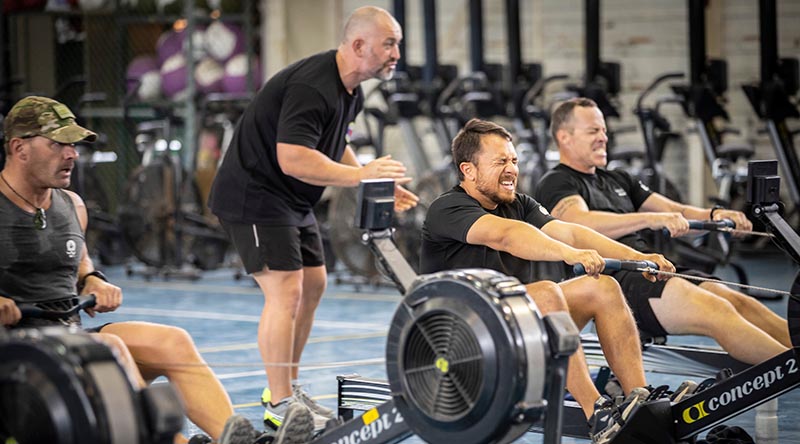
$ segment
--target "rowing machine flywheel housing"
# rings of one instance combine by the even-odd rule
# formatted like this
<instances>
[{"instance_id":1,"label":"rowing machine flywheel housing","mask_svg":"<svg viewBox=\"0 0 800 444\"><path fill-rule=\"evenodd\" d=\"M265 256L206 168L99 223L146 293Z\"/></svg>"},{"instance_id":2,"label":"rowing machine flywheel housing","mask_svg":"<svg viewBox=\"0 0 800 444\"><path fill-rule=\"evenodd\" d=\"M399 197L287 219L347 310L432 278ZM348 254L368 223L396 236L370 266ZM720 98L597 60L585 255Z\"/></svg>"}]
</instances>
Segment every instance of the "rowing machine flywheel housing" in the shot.
<instances>
[{"instance_id":1,"label":"rowing machine flywheel housing","mask_svg":"<svg viewBox=\"0 0 800 444\"><path fill-rule=\"evenodd\" d=\"M0 417L0 442L68 444L97 443L169 443L182 426L183 414L180 402L169 384L161 384L141 390L134 389L124 371L109 348L79 330L59 327L46 327L39 329L17 329L0 335Z\"/></svg>"},{"instance_id":2,"label":"rowing machine flywheel housing","mask_svg":"<svg viewBox=\"0 0 800 444\"><path fill-rule=\"evenodd\" d=\"M519 437L544 412L545 382L549 354L547 335L543 321L534 304L518 280L490 270L472 269L444 272L421 276L410 289L394 315L387 339L387 371L391 392L398 409L411 429L428 442L487 443L509 442Z\"/></svg>"}]
</instances>

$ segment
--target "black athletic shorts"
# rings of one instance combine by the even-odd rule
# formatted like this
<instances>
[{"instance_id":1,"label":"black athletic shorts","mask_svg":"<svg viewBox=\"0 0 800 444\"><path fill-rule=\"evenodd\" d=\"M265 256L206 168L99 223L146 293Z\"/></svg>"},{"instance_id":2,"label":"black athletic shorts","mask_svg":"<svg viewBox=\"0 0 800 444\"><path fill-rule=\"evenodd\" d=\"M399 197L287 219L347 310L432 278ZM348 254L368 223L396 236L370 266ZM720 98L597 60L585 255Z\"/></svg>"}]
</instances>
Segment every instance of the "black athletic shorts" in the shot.
<instances>
[{"instance_id":1,"label":"black athletic shorts","mask_svg":"<svg viewBox=\"0 0 800 444\"><path fill-rule=\"evenodd\" d=\"M114 324L112 323L104 323L104 324L94 327L88 328L84 328L84 331L88 333L100 333L103 328L109 325Z\"/></svg>"},{"instance_id":2,"label":"black athletic shorts","mask_svg":"<svg viewBox=\"0 0 800 444\"><path fill-rule=\"evenodd\" d=\"M287 226L269 226L253 224L242 224L220 221L222 226L235 247L248 274L259 272L265 269L283 271L293 271L306 267L324 266L324 255L320 233L317 224L303 227Z\"/></svg>"},{"instance_id":3,"label":"black athletic shorts","mask_svg":"<svg viewBox=\"0 0 800 444\"><path fill-rule=\"evenodd\" d=\"M622 270L609 274L618 281L632 311L642 337L653 336L664 336L668 334L658 320L652 309L649 299L654 298L660 298L668 281L649 282L639 271L626 271ZM710 279L720 279L715 276L691 269L676 267L676 271L683 274ZM698 281L689 281L694 283Z\"/></svg>"}]
</instances>

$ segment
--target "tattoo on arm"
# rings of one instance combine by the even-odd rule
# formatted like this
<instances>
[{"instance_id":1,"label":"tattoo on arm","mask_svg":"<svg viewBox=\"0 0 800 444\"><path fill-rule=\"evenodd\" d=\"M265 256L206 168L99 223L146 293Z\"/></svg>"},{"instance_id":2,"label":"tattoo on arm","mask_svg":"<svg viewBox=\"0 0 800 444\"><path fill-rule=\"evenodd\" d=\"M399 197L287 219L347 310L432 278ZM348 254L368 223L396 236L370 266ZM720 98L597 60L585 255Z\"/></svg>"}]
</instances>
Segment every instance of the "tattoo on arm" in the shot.
<instances>
[{"instance_id":1,"label":"tattoo on arm","mask_svg":"<svg viewBox=\"0 0 800 444\"><path fill-rule=\"evenodd\" d=\"M555 217L560 219L567 210L572 207L578 204L582 199L579 195L574 195L565 198L559 201L557 205L553 208L552 215Z\"/></svg>"}]
</instances>

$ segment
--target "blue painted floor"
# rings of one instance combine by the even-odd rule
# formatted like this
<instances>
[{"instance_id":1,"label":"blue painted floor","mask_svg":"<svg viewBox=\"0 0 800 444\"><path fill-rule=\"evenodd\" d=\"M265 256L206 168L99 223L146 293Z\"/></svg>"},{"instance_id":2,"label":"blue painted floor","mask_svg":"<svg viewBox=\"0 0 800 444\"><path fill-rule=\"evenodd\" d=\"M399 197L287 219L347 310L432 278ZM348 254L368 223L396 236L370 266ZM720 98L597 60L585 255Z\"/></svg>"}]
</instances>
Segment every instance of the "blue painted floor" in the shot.
<instances>
[{"instance_id":1,"label":"blue painted floor","mask_svg":"<svg viewBox=\"0 0 800 444\"><path fill-rule=\"evenodd\" d=\"M233 270L219 270L207 273L198 282L156 279L148 281L138 276L127 276L123 267L114 267L106 270L112 281L123 288L124 306L114 313L102 314L93 319L85 318L86 326L122 320L144 320L180 326L189 331L204 356L228 391L237 411L250 419L260 428L262 412L259 399L266 380L256 343L257 324L262 304L262 295L249 278L235 280ZM302 362L301 379L309 385L311 393L323 404L332 408L336 406L336 375L356 373L369 377L386 378L383 364L386 330L400 296L392 287L362 286L358 291L351 285L337 284L333 278L317 312L317 320ZM788 290L796 270L787 258L777 255L742 260L753 284ZM800 424L796 419L800 411L800 392L796 391L781 396L779 411L780 443L800 443ZM733 419L730 423L744 427L751 435L755 435L753 411ZM654 385L665 383L675 385L685 378L678 376L648 375L649 382ZM709 339L693 337L677 337L670 340L671 344L710 344ZM517 442L541 443L541 435L528 433ZM785 315L785 300L766 303L776 311ZM727 280L735 276L728 270L720 270L718 274ZM188 423L186 431L191 434L198 430ZM588 442L565 438L564 443ZM420 443L421 439L414 437L405 442Z\"/></svg>"}]
</instances>

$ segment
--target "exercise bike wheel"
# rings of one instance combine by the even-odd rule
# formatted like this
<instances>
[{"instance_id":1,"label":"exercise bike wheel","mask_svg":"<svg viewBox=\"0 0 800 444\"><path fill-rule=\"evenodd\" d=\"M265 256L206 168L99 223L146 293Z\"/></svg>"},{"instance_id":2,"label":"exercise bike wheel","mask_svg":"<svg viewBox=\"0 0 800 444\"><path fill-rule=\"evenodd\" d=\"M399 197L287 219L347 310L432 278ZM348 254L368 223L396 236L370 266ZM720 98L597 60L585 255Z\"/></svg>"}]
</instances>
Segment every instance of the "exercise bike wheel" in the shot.
<instances>
[{"instance_id":1,"label":"exercise bike wheel","mask_svg":"<svg viewBox=\"0 0 800 444\"><path fill-rule=\"evenodd\" d=\"M183 252L182 259L202 270L215 270L224 264L230 247L230 243L227 236L221 227L217 218L212 214L204 214L205 205L196 179L185 180L182 188L180 209L183 220L182 224Z\"/></svg>"},{"instance_id":2,"label":"exercise bike wheel","mask_svg":"<svg viewBox=\"0 0 800 444\"><path fill-rule=\"evenodd\" d=\"M140 399L109 349L82 332L61 327L47 327L40 329L21 329L8 332L0 331L0 354L3 358L0 368L0 438L1 442L68 444L95 443L99 444L151 442L149 438L143 438L146 427L140 420L143 412L137 405ZM170 432L157 437L158 442L169 442L179 429L184 418L179 408L168 422L171 427Z\"/></svg>"},{"instance_id":3,"label":"exercise bike wheel","mask_svg":"<svg viewBox=\"0 0 800 444\"><path fill-rule=\"evenodd\" d=\"M395 314L389 330L386 353L387 371L392 395L398 409L411 429L428 442L486 443L510 442L523 434L537 417L520 413L524 408L543 404L548 353L546 328L533 303L518 280L490 270L461 270L422 276L412 287Z\"/></svg>"},{"instance_id":4,"label":"exercise bike wheel","mask_svg":"<svg viewBox=\"0 0 800 444\"><path fill-rule=\"evenodd\" d=\"M120 225L124 237L137 259L147 265L158 268L170 265L180 266L186 261L202 270L215 269L223 263L229 244L227 238L215 221L204 215L200 193L193 179L181 180L187 174L182 171L178 173L172 159L162 158L134 171L126 188L126 200L120 211ZM178 210L181 217L180 225L176 227L176 181L181 181L179 206ZM178 234L181 241L178 251Z\"/></svg>"},{"instance_id":5,"label":"exercise bike wheel","mask_svg":"<svg viewBox=\"0 0 800 444\"><path fill-rule=\"evenodd\" d=\"M125 192L125 201L120 210L120 223L124 238L138 260L149 266L160 267L167 265L167 259L172 256L168 253L170 243L175 243L170 229L170 221L174 212L173 202L174 174L171 167L162 161L154 161L146 166L135 169L128 182Z\"/></svg>"}]
</instances>

